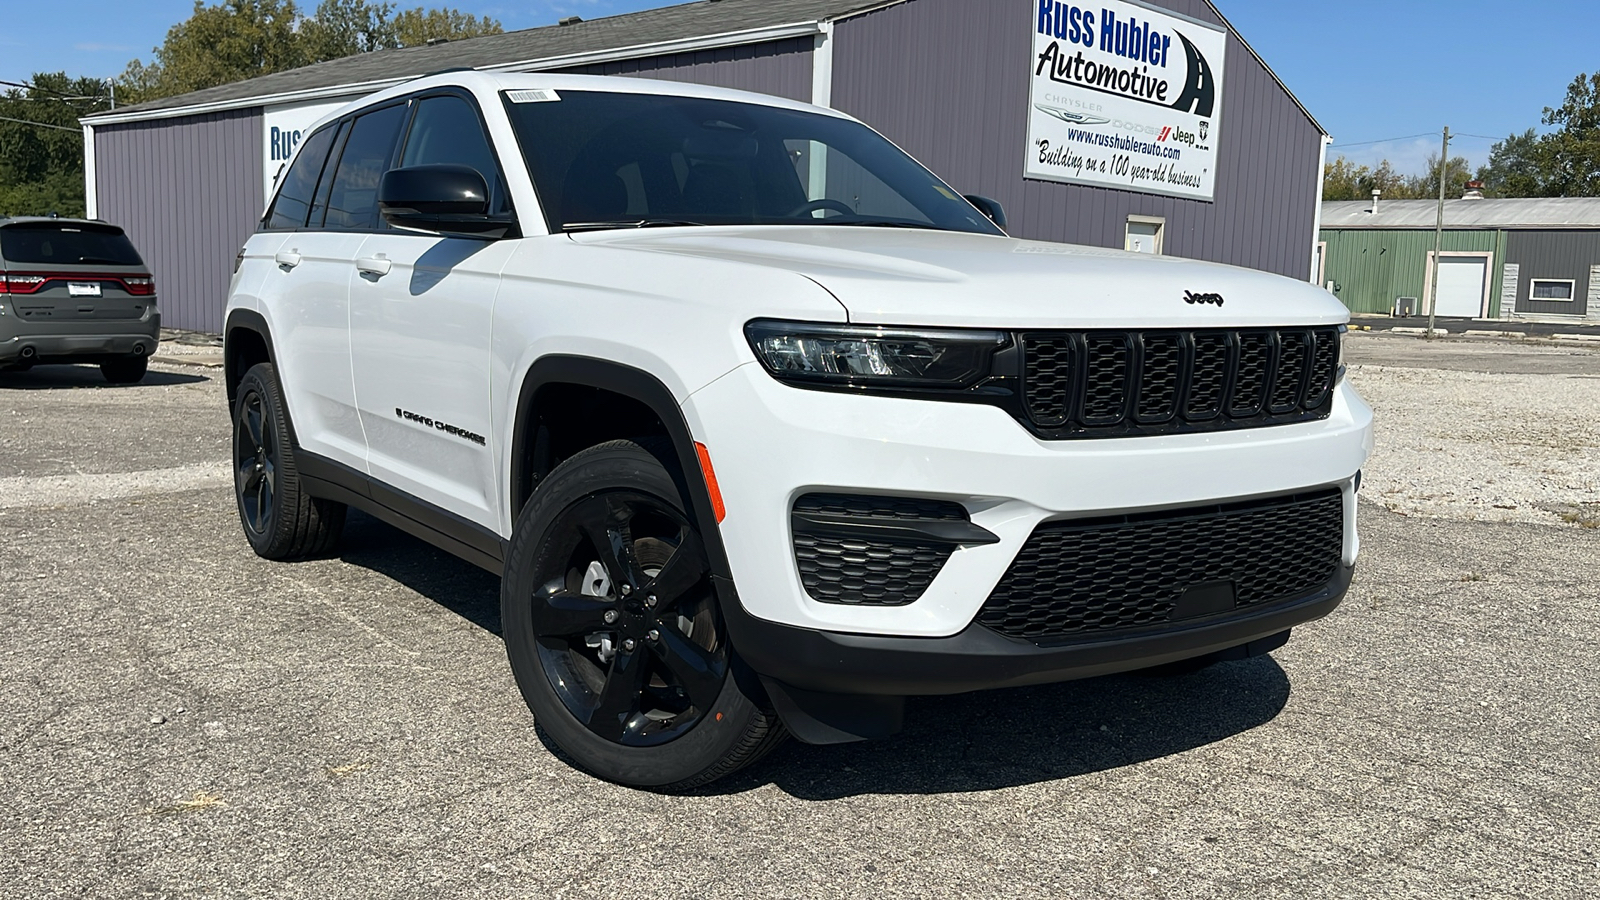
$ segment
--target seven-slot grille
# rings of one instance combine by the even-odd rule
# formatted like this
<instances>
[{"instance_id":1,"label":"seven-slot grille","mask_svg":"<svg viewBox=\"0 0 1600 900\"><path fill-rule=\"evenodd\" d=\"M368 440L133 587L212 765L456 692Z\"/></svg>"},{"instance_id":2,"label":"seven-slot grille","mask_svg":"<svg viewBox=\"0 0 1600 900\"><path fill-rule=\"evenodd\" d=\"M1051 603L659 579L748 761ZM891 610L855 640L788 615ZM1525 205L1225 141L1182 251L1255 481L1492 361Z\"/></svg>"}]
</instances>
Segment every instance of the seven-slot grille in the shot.
<instances>
[{"instance_id":1,"label":"seven-slot grille","mask_svg":"<svg viewBox=\"0 0 1600 900\"><path fill-rule=\"evenodd\" d=\"M1003 634L1042 643L1093 638L1128 630L1157 626L1186 617L1185 598L1194 591L1231 593L1235 608L1254 607L1306 595L1331 581L1341 563L1344 537L1344 497L1340 488L1262 500L1129 516L1047 522L1037 527L979 613L978 622Z\"/></svg>"},{"instance_id":2,"label":"seven-slot grille","mask_svg":"<svg viewBox=\"0 0 1600 900\"><path fill-rule=\"evenodd\" d=\"M1245 428L1313 420L1328 416L1339 366L1339 333L1336 327L1230 330L1041 332L1023 334L1025 414L1038 432L1049 438L1107 437Z\"/></svg>"}]
</instances>

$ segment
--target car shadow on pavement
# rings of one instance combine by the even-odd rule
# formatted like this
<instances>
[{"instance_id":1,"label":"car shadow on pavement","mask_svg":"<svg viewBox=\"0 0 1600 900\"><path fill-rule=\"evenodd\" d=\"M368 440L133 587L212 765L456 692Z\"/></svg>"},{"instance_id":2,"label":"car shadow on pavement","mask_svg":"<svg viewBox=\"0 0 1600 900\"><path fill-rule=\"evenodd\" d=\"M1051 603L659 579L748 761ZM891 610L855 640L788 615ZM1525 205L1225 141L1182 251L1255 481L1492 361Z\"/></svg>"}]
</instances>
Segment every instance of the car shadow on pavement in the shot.
<instances>
[{"instance_id":1,"label":"car shadow on pavement","mask_svg":"<svg viewBox=\"0 0 1600 900\"><path fill-rule=\"evenodd\" d=\"M770 784L801 800L831 800L860 795L956 793L986 791L1052 781L1116 769L1197 749L1242 733L1273 720L1285 706L1291 692L1288 676L1270 656L1218 664L1199 672L1173 677L1122 675L1053 685L935 698L912 698L906 712L906 731L886 741L818 747L791 741L751 768L707 787L701 793L734 795Z\"/></svg>"},{"instance_id":2,"label":"car shadow on pavement","mask_svg":"<svg viewBox=\"0 0 1600 900\"><path fill-rule=\"evenodd\" d=\"M0 390L58 390L80 388L96 388L114 390L134 390L145 388L201 383L211 379L203 375L150 370L139 383L114 386L106 381L97 365L43 365L24 371L0 371Z\"/></svg>"},{"instance_id":3,"label":"car shadow on pavement","mask_svg":"<svg viewBox=\"0 0 1600 900\"><path fill-rule=\"evenodd\" d=\"M340 544L339 556L342 561L379 573L401 584L498 637L502 632L499 603L499 581L498 577L362 512L352 509L349 513Z\"/></svg>"},{"instance_id":4,"label":"car shadow on pavement","mask_svg":"<svg viewBox=\"0 0 1600 900\"><path fill-rule=\"evenodd\" d=\"M1057 780L1120 768L1189 751L1241 734L1275 719L1291 695L1289 677L1270 656L1224 663L1185 676L1123 675L1059 684L946 697L914 698L908 703L905 732L886 741L818 747L790 741L751 768L695 792L704 795L739 794L771 784L800 799L829 800L859 795L977 792ZM388 577L493 634L500 635L499 578L367 515L352 509L341 542L340 559Z\"/></svg>"}]
</instances>

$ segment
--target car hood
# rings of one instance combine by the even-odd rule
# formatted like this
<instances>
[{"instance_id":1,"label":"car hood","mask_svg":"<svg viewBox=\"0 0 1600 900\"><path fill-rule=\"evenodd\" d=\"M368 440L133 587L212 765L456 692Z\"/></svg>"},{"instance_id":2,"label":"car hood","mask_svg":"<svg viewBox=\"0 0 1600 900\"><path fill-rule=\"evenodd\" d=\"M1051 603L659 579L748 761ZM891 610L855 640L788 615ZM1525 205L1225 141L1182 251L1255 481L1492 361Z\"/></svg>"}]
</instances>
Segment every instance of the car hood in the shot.
<instances>
[{"instance_id":1,"label":"car hood","mask_svg":"<svg viewBox=\"0 0 1600 900\"><path fill-rule=\"evenodd\" d=\"M1242 268L1096 248L973 234L912 229L826 226L688 227L574 234L574 241L787 271L807 277L825 288L847 309L850 321L868 324L1016 328L1174 327L1182 328L1315 325L1347 322L1348 310L1332 295L1306 283ZM1220 295L1221 303L1187 303L1186 296Z\"/></svg>"}]
</instances>

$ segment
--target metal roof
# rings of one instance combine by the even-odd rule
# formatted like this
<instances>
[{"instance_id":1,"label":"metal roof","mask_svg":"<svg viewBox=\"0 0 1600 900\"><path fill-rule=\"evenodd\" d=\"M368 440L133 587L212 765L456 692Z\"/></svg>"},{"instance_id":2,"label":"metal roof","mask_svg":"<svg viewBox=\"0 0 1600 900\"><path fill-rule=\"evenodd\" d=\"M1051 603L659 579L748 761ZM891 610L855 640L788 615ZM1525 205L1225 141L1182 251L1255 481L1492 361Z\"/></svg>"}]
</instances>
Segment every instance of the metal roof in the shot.
<instances>
[{"instance_id":1,"label":"metal roof","mask_svg":"<svg viewBox=\"0 0 1600 900\"><path fill-rule=\"evenodd\" d=\"M364 53L84 117L85 124L105 124L289 101L364 92L447 69L462 67L529 71L605 61L594 57L601 54L617 59L747 43L822 33L820 23L900 3L907 0L699 0L678 5L564 25L549 26L432 45Z\"/></svg>"},{"instance_id":2,"label":"metal roof","mask_svg":"<svg viewBox=\"0 0 1600 900\"><path fill-rule=\"evenodd\" d=\"M1445 228L1456 229L1525 228L1529 229L1600 228L1600 198L1544 198L1543 199L1449 200L1445 201ZM1377 213L1373 214L1371 200L1355 201L1327 201L1322 204L1322 228L1327 229L1434 229L1437 223L1438 200L1380 200Z\"/></svg>"}]
</instances>

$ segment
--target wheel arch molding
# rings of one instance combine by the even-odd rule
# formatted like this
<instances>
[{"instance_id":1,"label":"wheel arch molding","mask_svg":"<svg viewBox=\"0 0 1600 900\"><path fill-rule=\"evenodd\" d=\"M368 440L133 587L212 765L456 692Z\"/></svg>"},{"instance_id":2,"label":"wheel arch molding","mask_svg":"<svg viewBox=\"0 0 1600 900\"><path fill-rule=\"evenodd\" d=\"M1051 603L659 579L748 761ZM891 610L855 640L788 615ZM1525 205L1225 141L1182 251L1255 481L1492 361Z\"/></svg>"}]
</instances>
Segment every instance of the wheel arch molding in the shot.
<instances>
[{"instance_id":1,"label":"wheel arch molding","mask_svg":"<svg viewBox=\"0 0 1600 900\"><path fill-rule=\"evenodd\" d=\"M231 409L237 398L237 387L250 367L262 361L277 365L277 358L269 326L264 316L254 310L239 308L228 313L224 330L224 371L228 402Z\"/></svg>"},{"instance_id":2,"label":"wheel arch molding","mask_svg":"<svg viewBox=\"0 0 1600 900\"><path fill-rule=\"evenodd\" d=\"M666 384L650 373L631 366L591 357L553 354L536 360L526 372L519 391L512 430L507 489L508 508L514 521L542 477L557 461L541 460L540 432L549 406L550 389L588 389L619 397L638 405L652 414L661 434L670 441L675 457L673 471L706 547L713 575L731 581L731 572L693 437L679 404ZM607 439L645 436L619 434ZM728 598L719 598L725 605Z\"/></svg>"}]
</instances>

